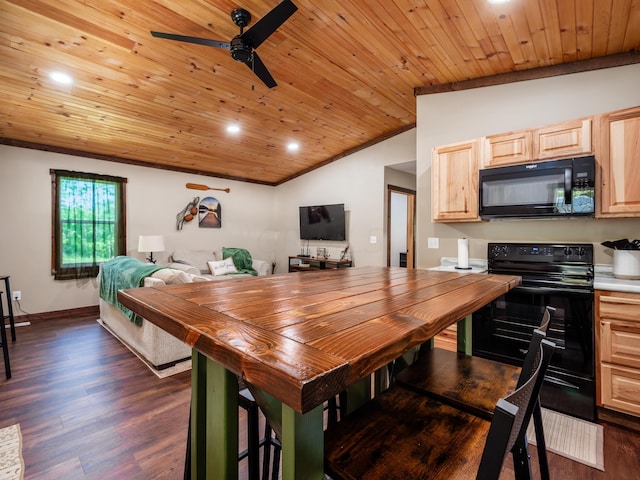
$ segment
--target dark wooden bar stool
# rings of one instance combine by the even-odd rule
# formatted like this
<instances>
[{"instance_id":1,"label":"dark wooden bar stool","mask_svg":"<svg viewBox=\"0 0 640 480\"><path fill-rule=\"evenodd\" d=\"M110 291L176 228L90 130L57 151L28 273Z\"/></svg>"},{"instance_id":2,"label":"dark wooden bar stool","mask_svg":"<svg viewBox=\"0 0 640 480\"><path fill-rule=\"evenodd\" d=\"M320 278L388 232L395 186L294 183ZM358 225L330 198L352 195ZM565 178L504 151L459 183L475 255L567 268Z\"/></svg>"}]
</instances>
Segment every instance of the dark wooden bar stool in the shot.
<instances>
[{"instance_id":1,"label":"dark wooden bar stool","mask_svg":"<svg viewBox=\"0 0 640 480\"><path fill-rule=\"evenodd\" d=\"M512 452L517 479L532 478L527 451L521 447L525 434L554 346L551 342L542 339L532 369L523 369L521 386L505 398L497 400L491 422L415 391L397 383L328 429L325 434L325 471L335 480L373 479L398 480L426 478L475 478L483 480L498 480L507 453Z\"/></svg>"},{"instance_id":2,"label":"dark wooden bar stool","mask_svg":"<svg viewBox=\"0 0 640 480\"><path fill-rule=\"evenodd\" d=\"M7 301L7 315L2 314L3 324L6 319L9 319L11 334L12 341L16 341L16 335L14 317L13 312L12 299L12 295L10 285L10 276L0 276L0 280L4 280L5 286L5 290Z\"/></svg>"},{"instance_id":3,"label":"dark wooden bar stool","mask_svg":"<svg viewBox=\"0 0 640 480\"><path fill-rule=\"evenodd\" d=\"M11 379L11 373L9 355L6 330L4 323L4 314L2 302L2 294L5 293L0 291L0 316L3 320L1 327L0 339L2 346L3 355L5 368L5 373L6 379Z\"/></svg>"},{"instance_id":4,"label":"dark wooden bar stool","mask_svg":"<svg viewBox=\"0 0 640 480\"><path fill-rule=\"evenodd\" d=\"M437 348L421 351L417 361L400 372L396 377L396 381L406 387L488 420L492 419L496 402L518 388L521 380L520 371L533 360L532 354L542 338L533 334L522 368L500 362ZM542 480L549 480L549 472L541 410L539 399L536 398L533 413L533 417L541 475ZM546 307L538 331L546 334L554 309L552 307Z\"/></svg>"}]
</instances>

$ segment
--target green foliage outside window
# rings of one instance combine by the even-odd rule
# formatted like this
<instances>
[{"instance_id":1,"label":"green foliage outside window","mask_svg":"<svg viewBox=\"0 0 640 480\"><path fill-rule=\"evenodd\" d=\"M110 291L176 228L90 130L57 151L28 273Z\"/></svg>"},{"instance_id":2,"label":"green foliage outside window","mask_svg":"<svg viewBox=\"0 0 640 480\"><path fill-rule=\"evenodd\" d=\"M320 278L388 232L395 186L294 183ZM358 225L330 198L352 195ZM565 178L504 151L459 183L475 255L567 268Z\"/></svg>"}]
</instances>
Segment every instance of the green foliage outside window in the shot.
<instances>
[{"instance_id":1,"label":"green foliage outside window","mask_svg":"<svg viewBox=\"0 0 640 480\"><path fill-rule=\"evenodd\" d=\"M94 259L98 262L104 262L114 256L114 241L116 217L116 187L114 183L77 180L70 178L61 178L60 185L60 218L62 230L62 265L94 263Z\"/></svg>"}]
</instances>

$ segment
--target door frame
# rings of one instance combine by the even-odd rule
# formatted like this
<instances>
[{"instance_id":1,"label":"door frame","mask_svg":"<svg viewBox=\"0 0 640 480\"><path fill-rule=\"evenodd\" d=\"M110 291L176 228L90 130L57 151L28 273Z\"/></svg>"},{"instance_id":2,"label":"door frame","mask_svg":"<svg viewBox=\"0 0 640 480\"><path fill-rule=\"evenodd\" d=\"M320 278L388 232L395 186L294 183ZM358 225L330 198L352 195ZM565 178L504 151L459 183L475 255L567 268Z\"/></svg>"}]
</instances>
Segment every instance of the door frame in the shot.
<instances>
[{"instance_id":1,"label":"door frame","mask_svg":"<svg viewBox=\"0 0 640 480\"><path fill-rule=\"evenodd\" d=\"M406 223L407 243L407 268L415 268L415 234L416 212L416 191L414 190L389 184L387 187L387 237L387 266L391 266L391 238L392 234L391 229L391 201L392 193L401 194L407 196L407 219Z\"/></svg>"}]
</instances>

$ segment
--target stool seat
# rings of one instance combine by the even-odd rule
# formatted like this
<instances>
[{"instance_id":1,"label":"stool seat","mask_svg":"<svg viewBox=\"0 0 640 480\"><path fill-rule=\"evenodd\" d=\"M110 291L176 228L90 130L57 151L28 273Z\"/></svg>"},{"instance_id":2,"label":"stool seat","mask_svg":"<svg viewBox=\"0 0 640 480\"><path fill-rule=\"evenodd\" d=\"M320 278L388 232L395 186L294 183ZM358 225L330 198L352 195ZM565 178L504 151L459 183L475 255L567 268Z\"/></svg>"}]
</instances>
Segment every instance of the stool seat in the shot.
<instances>
[{"instance_id":1,"label":"stool seat","mask_svg":"<svg viewBox=\"0 0 640 480\"><path fill-rule=\"evenodd\" d=\"M438 348L421 352L420 357L416 362L396 375L396 382L420 393L427 394L439 400L488 420L492 419L497 400L516 389L521 368L506 364Z\"/></svg>"}]
</instances>

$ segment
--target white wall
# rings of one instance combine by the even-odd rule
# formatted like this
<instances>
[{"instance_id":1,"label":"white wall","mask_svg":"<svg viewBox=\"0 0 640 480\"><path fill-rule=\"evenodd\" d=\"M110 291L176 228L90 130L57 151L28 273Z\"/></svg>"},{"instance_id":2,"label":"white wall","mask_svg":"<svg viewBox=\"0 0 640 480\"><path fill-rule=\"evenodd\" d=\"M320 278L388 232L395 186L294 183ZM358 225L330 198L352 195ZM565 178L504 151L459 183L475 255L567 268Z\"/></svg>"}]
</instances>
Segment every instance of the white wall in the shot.
<instances>
[{"instance_id":1,"label":"white wall","mask_svg":"<svg viewBox=\"0 0 640 480\"><path fill-rule=\"evenodd\" d=\"M417 231L417 267L428 267L438 264L442 256L457 256L457 238L466 237L470 239L470 257L485 258L487 241L537 241L592 242L596 244L596 263L611 263L610 251L599 245L602 240L624 238L640 238L640 219L574 220L513 220L493 222L445 224L431 222L431 151L433 147L493 134L538 127L563 121L640 105L640 64L469 90L421 96L417 96L417 189L419 197ZM427 237L440 237L440 249L427 249Z\"/></svg>"},{"instance_id":2,"label":"white wall","mask_svg":"<svg viewBox=\"0 0 640 480\"><path fill-rule=\"evenodd\" d=\"M274 259L276 232L274 228L275 210L275 189L271 187L90 159L60 154L0 145L0 218L2 229L0 236L0 274L11 276L12 289L22 291L22 313L39 313L95 305L99 302L96 279L54 281L51 272L51 184L50 169L63 169L127 177L127 254L143 260L147 253L137 253L138 235L143 234L164 234L167 252L153 255L162 262L173 249L181 247L216 250L224 246L247 248L255 258L270 261ZM220 201L222 209L222 229L199 228L196 221L185 223L181 231L176 231L176 215L196 196L213 196ZM184 187L186 182L199 183L218 188L230 188L231 192L189 190Z\"/></svg>"},{"instance_id":3,"label":"white wall","mask_svg":"<svg viewBox=\"0 0 640 480\"><path fill-rule=\"evenodd\" d=\"M275 227L278 232L278 272L287 272L287 256L301 253L301 248L306 247L299 239L298 214L298 206L337 203L344 203L347 211L347 242L310 242L311 251L313 255L317 246L328 247L332 258L336 258L348 243L355 266L378 265L386 265L386 201L385 166L407 162L415 160L415 128L385 141L358 152L276 187L276 200L278 215ZM371 245L370 240L372 236L376 237L377 243Z\"/></svg>"}]
</instances>

